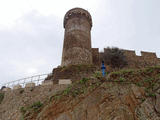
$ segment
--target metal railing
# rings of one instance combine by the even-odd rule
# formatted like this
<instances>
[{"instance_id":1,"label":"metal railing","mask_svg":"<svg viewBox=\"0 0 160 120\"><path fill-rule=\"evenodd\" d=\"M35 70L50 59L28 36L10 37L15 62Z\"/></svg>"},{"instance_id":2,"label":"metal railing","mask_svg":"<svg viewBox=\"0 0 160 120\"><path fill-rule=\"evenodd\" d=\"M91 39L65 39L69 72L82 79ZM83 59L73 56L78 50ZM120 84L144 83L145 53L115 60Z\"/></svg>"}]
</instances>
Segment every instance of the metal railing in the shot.
<instances>
[{"instance_id":1,"label":"metal railing","mask_svg":"<svg viewBox=\"0 0 160 120\"><path fill-rule=\"evenodd\" d=\"M42 83L48 75L51 75L49 74L40 74L42 75L37 75L33 76L20 79L6 83L1 85L0 83L0 88L4 86L7 87L12 88L16 85L21 85L22 87L26 87L24 86L28 83L35 83L36 86L41 85L39 84L43 84Z\"/></svg>"}]
</instances>

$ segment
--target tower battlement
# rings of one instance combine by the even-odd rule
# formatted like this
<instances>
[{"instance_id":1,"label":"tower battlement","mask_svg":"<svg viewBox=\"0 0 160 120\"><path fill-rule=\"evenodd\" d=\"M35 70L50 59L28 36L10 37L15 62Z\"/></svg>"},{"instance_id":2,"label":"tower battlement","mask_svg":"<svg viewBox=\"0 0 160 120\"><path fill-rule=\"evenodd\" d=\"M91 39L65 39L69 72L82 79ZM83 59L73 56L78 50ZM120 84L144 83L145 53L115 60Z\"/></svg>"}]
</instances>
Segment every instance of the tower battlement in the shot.
<instances>
[{"instance_id":1,"label":"tower battlement","mask_svg":"<svg viewBox=\"0 0 160 120\"><path fill-rule=\"evenodd\" d=\"M66 14L64 18L64 28L65 28L67 23L69 19L76 18L82 18L86 19L89 23L92 28L92 18L89 12L81 8L74 8L70 10L66 13Z\"/></svg>"}]
</instances>

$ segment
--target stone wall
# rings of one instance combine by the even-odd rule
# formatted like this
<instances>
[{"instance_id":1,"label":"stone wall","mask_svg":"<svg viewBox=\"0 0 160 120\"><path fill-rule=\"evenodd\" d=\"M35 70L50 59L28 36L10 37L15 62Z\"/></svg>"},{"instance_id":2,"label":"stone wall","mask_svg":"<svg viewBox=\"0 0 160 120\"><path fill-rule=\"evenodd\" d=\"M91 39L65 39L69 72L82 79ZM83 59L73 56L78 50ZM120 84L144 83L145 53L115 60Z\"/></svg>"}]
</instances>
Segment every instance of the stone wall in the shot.
<instances>
[{"instance_id":1,"label":"stone wall","mask_svg":"<svg viewBox=\"0 0 160 120\"><path fill-rule=\"evenodd\" d=\"M39 101L42 103L43 103L47 100L49 100L51 96L52 96L59 91L66 89L69 86L67 85L61 85L57 84L55 85L49 85L41 86L43 85L33 87L21 88L13 90L9 90L5 91L5 95L3 100L1 104L0 105L0 120L21 120L21 115L22 115L20 111L21 107L25 106L29 106Z\"/></svg>"},{"instance_id":2,"label":"stone wall","mask_svg":"<svg viewBox=\"0 0 160 120\"><path fill-rule=\"evenodd\" d=\"M53 69L52 74L49 75L45 80L45 81L49 81L52 80L54 84L57 84L59 79L71 79L73 83L74 82L77 80L79 80L85 77L91 76L95 72L97 68L95 66L91 65L86 65L82 64L84 65L72 65L65 67L61 67Z\"/></svg>"},{"instance_id":3,"label":"stone wall","mask_svg":"<svg viewBox=\"0 0 160 120\"><path fill-rule=\"evenodd\" d=\"M141 51L141 56L137 56L135 52L136 51L128 50L123 50L125 55L128 62L128 64L127 68L138 68L150 66L160 65L160 58L157 58L156 53L151 52L147 52ZM99 64L97 65L100 65L101 61L102 61L101 58L104 54L105 53L105 49L104 48L104 52L99 52L99 49L97 48L92 48L92 54L93 62L96 66L98 62ZM95 62L96 60L97 62Z\"/></svg>"},{"instance_id":4,"label":"stone wall","mask_svg":"<svg viewBox=\"0 0 160 120\"><path fill-rule=\"evenodd\" d=\"M92 63L95 65L99 65L100 64L99 61L100 63L99 58L99 49L97 48L92 48L92 61L93 59Z\"/></svg>"},{"instance_id":5,"label":"stone wall","mask_svg":"<svg viewBox=\"0 0 160 120\"><path fill-rule=\"evenodd\" d=\"M129 64L128 65L129 67L138 68L150 66L160 65L160 61L158 57L157 59L156 53L148 52L141 51L141 56L137 56L135 53L135 51L124 50L124 52L127 58Z\"/></svg>"}]
</instances>

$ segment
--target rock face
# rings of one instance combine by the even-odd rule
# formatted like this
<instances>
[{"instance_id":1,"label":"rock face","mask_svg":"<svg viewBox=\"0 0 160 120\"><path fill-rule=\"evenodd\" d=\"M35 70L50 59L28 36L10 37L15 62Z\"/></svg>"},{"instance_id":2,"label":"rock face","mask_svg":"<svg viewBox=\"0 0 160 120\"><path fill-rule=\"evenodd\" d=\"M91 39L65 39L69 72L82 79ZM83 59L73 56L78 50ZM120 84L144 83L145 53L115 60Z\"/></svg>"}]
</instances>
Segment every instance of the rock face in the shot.
<instances>
[{"instance_id":1,"label":"rock face","mask_svg":"<svg viewBox=\"0 0 160 120\"><path fill-rule=\"evenodd\" d=\"M34 88L22 88L14 90L10 90L5 92L5 96L1 104L0 105L0 120L21 120L21 114L20 110L23 106L28 105L30 105L34 103L34 102L41 101L42 103L52 95L56 92L64 89L68 86L66 85L49 85L45 86L38 86Z\"/></svg>"},{"instance_id":2,"label":"rock face","mask_svg":"<svg viewBox=\"0 0 160 120\"><path fill-rule=\"evenodd\" d=\"M91 41L91 33L90 33L92 25L92 20L91 16L88 11L85 10L81 8L75 8L70 10L66 13L66 14L64 18L64 25L65 31L64 40L62 57L62 61L61 65L63 66L79 64L92 64L92 58Z\"/></svg>"},{"instance_id":3,"label":"rock face","mask_svg":"<svg viewBox=\"0 0 160 120\"><path fill-rule=\"evenodd\" d=\"M76 97L71 97L74 91L70 91L72 94L69 94L68 97L65 97L58 101L54 100L46 106L43 109L34 119L39 120L160 120L160 112L159 114L160 106L160 91L159 93L160 88L159 79L160 67L153 67L149 68L136 70L127 70L117 71L109 74L105 81L100 80L100 85L96 87L91 86L98 83L87 83L87 89L82 88L84 87L79 87L86 91L85 93L80 95ZM78 87L77 87L73 90L78 92ZM89 80L92 82L95 80Z\"/></svg>"},{"instance_id":4,"label":"rock face","mask_svg":"<svg viewBox=\"0 0 160 120\"><path fill-rule=\"evenodd\" d=\"M126 84L108 83L103 83L103 84L92 92L92 93L88 94L84 97L85 96L80 96L79 98L68 101L68 100L58 103L53 103L46 107L36 119L39 120L160 120L160 118L154 109L154 103L151 98L145 98L144 95L144 89L136 86L132 84L130 85Z\"/></svg>"},{"instance_id":5,"label":"rock face","mask_svg":"<svg viewBox=\"0 0 160 120\"><path fill-rule=\"evenodd\" d=\"M156 94L156 102L155 107L156 111L160 114L160 94Z\"/></svg>"},{"instance_id":6,"label":"rock face","mask_svg":"<svg viewBox=\"0 0 160 120\"><path fill-rule=\"evenodd\" d=\"M12 90L6 91L3 99L0 105L0 120L160 120L160 81L159 83L160 75L160 67L150 67L152 68L133 70L125 70L113 72L108 75L107 78L102 78L97 72L88 78L84 78L76 81L72 83L73 84L68 86L60 85L50 85L40 86L33 88L29 88Z\"/></svg>"}]
</instances>

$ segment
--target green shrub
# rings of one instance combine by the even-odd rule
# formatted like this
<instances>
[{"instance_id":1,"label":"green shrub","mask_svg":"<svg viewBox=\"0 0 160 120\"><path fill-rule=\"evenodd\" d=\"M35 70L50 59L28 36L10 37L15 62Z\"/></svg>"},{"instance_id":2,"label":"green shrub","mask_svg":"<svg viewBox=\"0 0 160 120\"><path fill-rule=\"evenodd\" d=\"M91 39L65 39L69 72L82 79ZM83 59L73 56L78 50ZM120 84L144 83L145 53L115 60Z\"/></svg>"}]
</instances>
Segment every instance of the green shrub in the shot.
<instances>
[{"instance_id":1,"label":"green shrub","mask_svg":"<svg viewBox=\"0 0 160 120\"><path fill-rule=\"evenodd\" d=\"M70 86L68 87L63 91L63 95L68 95L71 90L72 87Z\"/></svg>"},{"instance_id":2,"label":"green shrub","mask_svg":"<svg viewBox=\"0 0 160 120\"><path fill-rule=\"evenodd\" d=\"M154 79L150 77L148 79L147 77L144 81L144 82L148 82L151 83Z\"/></svg>"},{"instance_id":3,"label":"green shrub","mask_svg":"<svg viewBox=\"0 0 160 120\"><path fill-rule=\"evenodd\" d=\"M56 100L58 100L63 96L59 95L55 95L54 98ZM50 102L52 99L51 97Z\"/></svg>"},{"instance_id":4,"label":"green shrub","mask_svg":"<svg viewBox=\"0 0 160 120\"><path fill-rule=\"evenodd\" d=\"M145 88L145 92L148 93L150 92L150 89L149 88Z\"/></svg>"},{"instance_id":5,"label":"green shrub","mask_svg":"<svg viewBox=\"0 0 160 120\"><path fill-rule=\"evenodd\" d=\"M35 111L39 110L39 108L40 108L44 105L39 101L34 103L29 107Z\"/></svg>"},{"instance_id":6,"label":"green shrub","mask_svg":"<svg viewBox=\"0 0 160 120\"><path fill-rule=\"evenodd\" d=\"M137 82L136 85L140 87L144 86L143 85L141 82Z\"/></svg>"},{"instance_id":7,"label":"green shrub","mask_svg":"<svg viewBox=\"0 0 160 120\"><path fill-rule=\"evenodd\" d=\"M72 96L75 97L81 93L83 92L83 91L79 89L74 89L76 90L72 91Z\"/></svg>"},{"instance_id":8,"label":"green shrub","mask_svg":"<svg viewBox=\"0 0 160 120\"><path fill-rule=\"evenodd\" d=\"M145 100L145 98L141 98L141 101L144 102Z\"/></svg>"},{"instance_id":9,"label":"green shrub","mask_svg":"<svg viewBox=\"0 0 160 120\"><path fill-rule=\"evenodd\" d=\"M103 56L101 56L101 61L102 59L105 63L105 64L109 65L113 68L122 68L128 64L127 61L125 54L124 56L124 51L118 48L114 47L112 48L109 47L105 48L105 51Z\"/></svg>"},{"instance_id":10,"label":"green shrub","mask_svg":"<svg viewBox=\"0 0 160 120\"><path fill-rule=\"evenodd\" d=\"M20 110L21 113L24 114L25 114L27 110L26 109L25 107L21 107Z\"/></svg>"},{"instance_id":11,"label":"green shrub","mask_svg":"<svg viewBox=\"0 0 160 120\"><path fill-rule=\"evenodd\" d=\"M79 84L84 84L90 79L88 78L82 78L79 82L81 83Z\"/></svg>"},{"instance_id":12,"label":"green shrub","mask_svg":"<svg viewBox=\"0 0 160 120\"><path fill-rule=\"evenodd\" d=\"M35 112L39 112L41 108L43 105L39 100L38 102L34 102L33 104L29 106L23 107L20 108L21 116L20 120L24 120L25 117L29 117L27 116L35 113Z\"/></svg>"},{"instance_id":13,"label":"green shrub","mask_svg":"<svg viewBox=\"0 0 160 120\"><path fill-rule=\"evenodd\" d=\"M153 72L153 67L148 67L150 68L146 68L145 71L147 73L149 73Z\"/></svg>"},{"instance_id":14,"label":"green shrub","mask_svg":"<svg viewBox=\"0 0 160 120\"><path fill-rule=\"evenodd\" d=\"M20 120L24 120L24 116L22 115L20 118Z\"/></svg>"},{"instance_id":15,"label":"green shrub","mask_svg":"<svg viewBox=\"0 0 160 120\"><path fill-rule=\"evenodd\" d=\"M157 95L153 93L149 93L148 96L151 97L155 97Z\"/></svg>"},{"instance_id":16,"label":"green shrub","mask_svg":"<svg viewBox=\"0 0 160 120\"><path fill-rule=\"evenodd\" d=\"M4 93L0 93L0 105L3 100L4 98Z\"/></svg>"},{"instance_id":17,"label":"green shrub","mask_svg":"<svg viewBox=\"0 0 160 120\"><path fill-rule=\"evenodd\" d=\"M102 73L100 71L96 71L93 75L94 77L98 79L102 77Z\"/></svg>"},{"instance_id":18,"label":"green shrub","mask_svg":"<svg viewBox=\"0 0 160 120\"><path fill-rule=\"evenodd\" d=\"M124 82L125 80L125 78L121 77L119 79L120 82Z\"/></svg>"}]
</instances>

